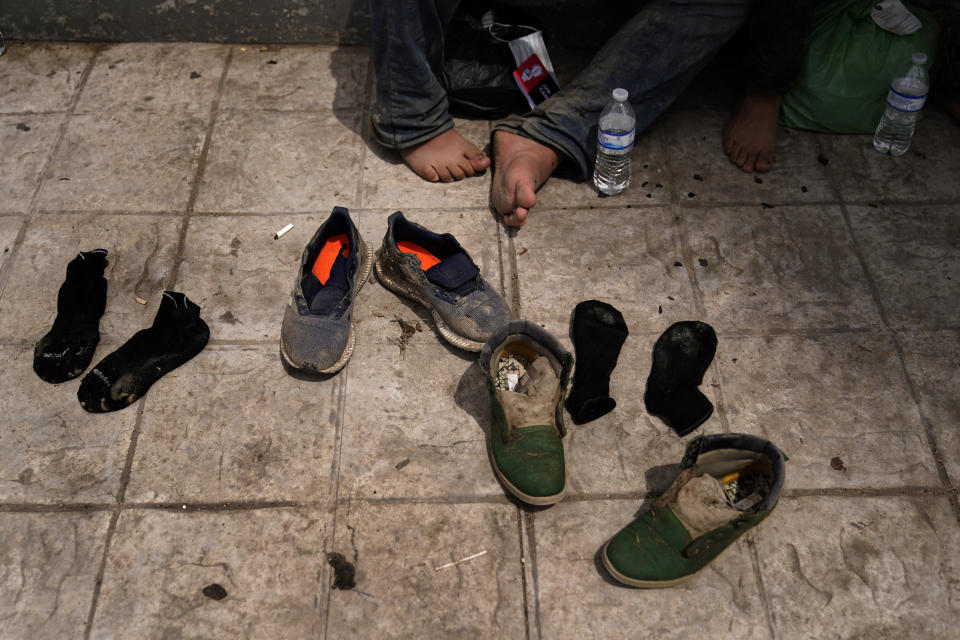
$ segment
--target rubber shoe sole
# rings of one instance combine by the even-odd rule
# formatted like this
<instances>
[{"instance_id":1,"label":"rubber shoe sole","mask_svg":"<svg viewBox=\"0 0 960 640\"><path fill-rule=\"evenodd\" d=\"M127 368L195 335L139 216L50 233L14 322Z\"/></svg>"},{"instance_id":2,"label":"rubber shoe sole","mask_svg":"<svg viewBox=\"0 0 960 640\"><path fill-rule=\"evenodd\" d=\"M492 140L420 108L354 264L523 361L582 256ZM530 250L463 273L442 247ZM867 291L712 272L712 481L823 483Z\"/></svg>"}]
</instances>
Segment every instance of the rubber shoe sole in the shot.
<instances>
[{"instance_id":1,"label":"rubber shoe sole","mask_svg":"<svg viewBox=\"0 0 960 640\"><path fill-rule=\"evenodd\" d=\"M373 253L362 238L357 234L359 248L361 259L352 296L355 298L361 288L369 277L373 260ZM326 369L317 371L318 374L333 374L342 369L350 359L354 350L356 335L356 322L351 318L351 326L346 346L339 359L334 365ZM301 368L293 364L285 351L283 336L281 334L280 347L281 357L285 365L296 370L302 370Z\"/></svg>"},{"instance_id":2,"label":"rubber shoe sole","mask_svg":"<svg viewBox=\"0 0 960 640\"><path fill-rule=\"evenodd\" d=\"M402 276L396 273L381 257L381 252L377 251L374 267L378 281L384 286L394 292L418 303L430 311L431 316L438 331L445 340L454 346L467 351L478 352L482 349L485 343L471 340L454 332L444 321L442 317L432 304L427 300L414 288L409 285Z\"/></svg>"}]
</instances>

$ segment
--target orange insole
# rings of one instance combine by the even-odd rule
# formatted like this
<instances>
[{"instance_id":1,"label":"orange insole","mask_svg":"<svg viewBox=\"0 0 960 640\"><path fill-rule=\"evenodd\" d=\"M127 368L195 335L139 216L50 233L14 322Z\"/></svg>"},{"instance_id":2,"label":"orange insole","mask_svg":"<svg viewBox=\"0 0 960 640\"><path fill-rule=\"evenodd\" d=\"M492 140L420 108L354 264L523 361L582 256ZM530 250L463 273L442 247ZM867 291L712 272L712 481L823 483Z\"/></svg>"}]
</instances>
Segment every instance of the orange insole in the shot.
<instances>
[{"instance_id":1,"label":"orange insole","mask_svg":"<svg viewBox=\"0 0 960 640\"><path fill-rule=\"evenodd\" d=\"M412 254L417 256L421 263L421 267L424 272L441 261L438 258L418 244L408 241L398 241L397 245L401 252Z\"/></svg>"},{"instance_id":2,"label":"orange insole","mask_svg":"<svg viewBox=\"0 0 960 640\"><path fill-rule=\"evenodd\" d=\"M329 278L331 269L338 255L342 253L345 258L349 256L349 246L348 239L346 234L337 234L329 237L326 241L312 267L311 271L324 286Z\"/></svg>"}]
</instances>

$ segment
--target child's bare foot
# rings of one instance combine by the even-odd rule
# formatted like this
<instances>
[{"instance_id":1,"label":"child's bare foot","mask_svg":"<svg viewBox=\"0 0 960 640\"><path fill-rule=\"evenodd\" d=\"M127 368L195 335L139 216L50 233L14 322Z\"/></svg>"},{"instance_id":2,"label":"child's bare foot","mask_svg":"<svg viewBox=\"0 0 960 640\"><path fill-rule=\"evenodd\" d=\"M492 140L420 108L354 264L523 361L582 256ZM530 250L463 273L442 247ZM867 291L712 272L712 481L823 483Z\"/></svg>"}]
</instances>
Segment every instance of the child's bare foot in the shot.
<instances>
[{"instance_id":1,"label":"child's bare foot","mask_svg":"<svg viewBox=\"0 0 960 640\"><path fill-rule=\"evenodd\" d=\"M472 176L485 170L490 165L490 159L478 148L472 144L455 129L451 129L436 137L413 147L400 150L400 154L407 166L422 178L432 182L450 182Z\"/></svg>"},{"instance_id":2,"label":"child's bare foot","mask_svg":"<svg viewBox=\"0 0 960 640\"><path fill-rule=\"evenodd\" d=\"M780 95L751 90L747 90L743 98L724 129L722 138L725 152L733 163L739 166L746 172L758 171L766 173L772 166L776 137L777 122L781 101Z\"/></svg>"},{"instance_id":3,"label":"child's bare foot","mask_svg":"<svg viewBox=\"0 0 960 640\"><path fill-rule=\"evenodd\" d=\"M494 207L504 218L504 222L510 226L519 227L523 225L530 210L536 203L536 191L543 185L559 164L559 156L552 149L531 139L504 131L495 131L493 138L494 155L495 159L493 181L491 187L491 197Z\"/></svg>"}]
</instances>

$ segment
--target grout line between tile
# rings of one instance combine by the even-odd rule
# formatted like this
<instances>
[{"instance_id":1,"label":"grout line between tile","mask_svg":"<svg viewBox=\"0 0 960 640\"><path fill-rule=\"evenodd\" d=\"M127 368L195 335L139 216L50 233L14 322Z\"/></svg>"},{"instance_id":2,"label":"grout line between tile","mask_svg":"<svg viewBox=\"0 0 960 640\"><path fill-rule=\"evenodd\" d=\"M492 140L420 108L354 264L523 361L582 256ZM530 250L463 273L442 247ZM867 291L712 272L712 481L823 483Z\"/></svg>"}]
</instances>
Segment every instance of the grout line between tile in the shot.
<instances>
[{"instance_id":1,"label":"grout line between tile","mask_svg":"<svg viewBox=\"0 0 960 640\"><path fill-rule=\"evenodd\" d=\"M338 388L338 406L334 440L333 458L331 462L330 481L330 498L327 502L328 506L332 506L332 520L331 529L328 539L331 546L335 545L339 511L340 505L346 503L348 514L351 506L351 499L341 501L339 497L340 487L340 471L341 467L344 424L344 416L346 408L346 400L350 369L349 363L340 374ZM329 578L326 571L321 571L321 576L324 581L321 585L320 601L324 603L320 621L321 637L325 640L328 635L328 629L332 596L332 590ZM323 567L327 566L325 555ZM326 552L326 543L324 547Z\"/></svg>"},{"instance_id":2,"label":"grout line between tile","mask_svg":"<svg viewBox=\"0 0 960 640\"><path fill-rule=\"evenodd\" d=\"M930 452L933 458L942 486L954 494L950 504L956 520L960 523L960 503L946 469L938 442L934 433L932 421L923 409L918 389L909 371L899 337L896 330L892 328L877 285L856 234L846 204L842 204L840 208L849 234L851 238L854 253L862 268L870 292L882 322L887 329L901 368L901 372L911 398L919 414Z\"/></svg>"},{"instance_id":3,"label":"grout line between tile","mask_svg":"<svg viewBox=\"0 0 960 640\"><path fill-rule=\"evenodd\" d=\"M528 589L528 583L526 573L526 557L523 530L523 513L519 506L514 510L517 518L517 529L520 552L520 572L521 574L522 600L525 635L525 640L530 640L531 636L530 631L530 619Z\"/></svg>"},{"instance_id":4,"label":"grout line between tile","mask_svg":"<svg viewBox=\"0 0 960 640\"><path fill-rule=\"evenodd\" d=\"M773 611L765 587L759 562L759 557L752 531L748 535L744 536L749 551L762 606L767 627L770 634L771 640L777 640L777 635L774 620Z\"/></svg>"},{"instance_id":5,"label":"grout line between tile","mask_svg":"<svg viewBox=\"0 0 960 640\"><path fill-rule=\"evenodd\" d=\"M529 565L532 577L533 587L534 615L534 619L536 634L538 640L543 637L542 630L540 607L539 578L535 524L535 513L526 511L521 508L521 515L524 522L529 544Z\"/></svg>"},{"instance_id":6,"label":"grout line between tile","mask_svg":"<svg viewBox=\"0 0 960 640\"><path fill-rule=\"evenodd\" d=\"M84 630L84 640L88 640L92 631L92 627L95 617L105 573L108 556L119 518L124 507L125 496L131 474L133 461L140 433L144 408L146 401L141 399L137 408L137 412L124 465L121 476L115 504L106 535L102 557L96 576L91 604Z\"/></svg>"}]
</instances>

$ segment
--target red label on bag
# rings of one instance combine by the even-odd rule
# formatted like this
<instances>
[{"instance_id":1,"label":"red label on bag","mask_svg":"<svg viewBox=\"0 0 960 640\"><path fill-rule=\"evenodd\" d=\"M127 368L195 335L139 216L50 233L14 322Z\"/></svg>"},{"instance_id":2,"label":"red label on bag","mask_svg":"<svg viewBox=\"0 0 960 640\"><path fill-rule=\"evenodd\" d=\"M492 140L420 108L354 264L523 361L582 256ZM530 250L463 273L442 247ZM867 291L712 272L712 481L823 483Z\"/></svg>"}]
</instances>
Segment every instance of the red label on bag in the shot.
<instances>
[{"instance_id":1,"label":"red label on bag","mask_svg":"<svg viewBox=\"0 0 960 640\"><path fill-rule=\"evenodd\" d=\"M538 57L534 53L513 72L515 80L523 92L531 108L542 102L559 89L557 84Z\"/></svg>"}]
</instances>

